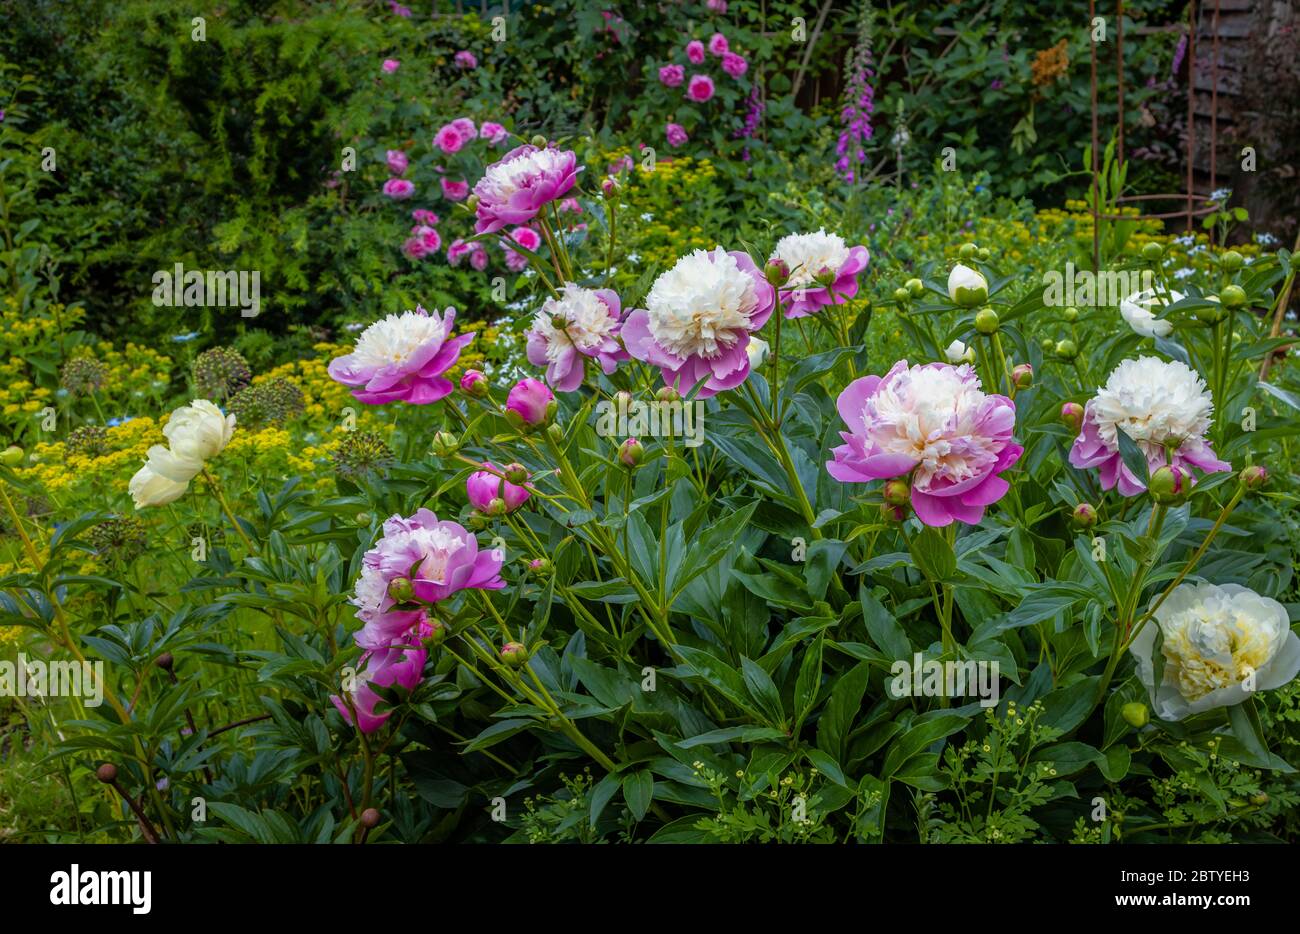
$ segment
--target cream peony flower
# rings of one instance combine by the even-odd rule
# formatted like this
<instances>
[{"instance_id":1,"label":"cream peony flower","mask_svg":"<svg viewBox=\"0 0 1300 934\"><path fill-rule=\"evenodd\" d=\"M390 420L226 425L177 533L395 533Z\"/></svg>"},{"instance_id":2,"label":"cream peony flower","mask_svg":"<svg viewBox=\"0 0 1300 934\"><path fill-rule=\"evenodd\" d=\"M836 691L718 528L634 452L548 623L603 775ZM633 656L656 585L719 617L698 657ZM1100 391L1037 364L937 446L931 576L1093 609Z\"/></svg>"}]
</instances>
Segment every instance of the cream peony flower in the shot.
<instances>
[{"instance_id":1,"label":"cream peony flower","mask_svg":"<svg viewBox=\"0 0 1300 934\"><path fill-rule=\"evenodd\" d=\"M1121 315L1127 324L1137 333L1145 337L1164 337L1172 332L1173 324L1167 319L1157 319L1152 309L1174 303L1182 299L1183 294L1171 290L1168 303L1153 290L1143 290L1121 301L1119 308Z\"/></svg>"},{"instance_id":2,"label":"cream peony flower","mask_svg":"<svg viewBox=\"0 0 1300 934\"><path fill-rule=\"evenodd\" d=\"M973 363L975 358L974 350L959 340L953 340L944 352L947 362L955 365L962 363Z\"/></svg>"},{"instance_id":3,"label":"cream peony flower","mask_svg":"<svg viewBox=\"0 0 1300 934\"><path fill-rule=\"evenodd\" d=\"M1279 603L1236 584L1185 583L1176 588L1154 614L1154 624L1146 624L1130 646L1141 679L1149 692L1154 710L1161 719L1176 721L1207 710L1243 703L1253 691L1275 689L1291 681L1300 670L1300 638L1290 630L1287 610ZM1160 684L1155 684L1154 646L1157 628L1162 636L1163 676Z\"/></svg>"},{"instance_id":4,"label":"cream peony flower","mask_svg":"<svg viewBox=\"0 0 1300 934\"><path fill-rule=\"evenodd\" d=\"M800 234L789 234L778 241L769 261L781 259L790 271L790 277L783 288L788 289L808 288L813 286L815 278L821 270L826 269L836 275L849 258L849 249L842 237L833 233L827 234L822 227L816 233Z\"/></svg>"},{"instance_id":5,"label":"cream peony flower","mask_svg":"<svg viewBox=\"0 0 1300 934\"><path fill-rule=\"evenodd\" d=\"M1149 459L1162 461L1166 445L1201 441L1210 427L1214 408L1212 397L1200 375L1181 362L1146 356L1135 359L1125 359L1118 364L1092 402L1092 419L1103 442L1109 447L1118 448L1117 432L1120 428L1135 441Z\"/></svg>"},{"instance_id":6,"label":"cream peony flower","mask_svg":"<svg viewBox=\"0 0 1300 934\"><path fill-rule=\"evenodd\" d=\"M756 369L762 366L767 360L770 350L769 343L760 338L751 336L749 342L746 347L751 369Z\"/></svg>"},{"instance_id":7,"label":"cream peony flower","mask_svg":"<svg viewBox=\"0 0 1300 934\"><path fill-rule=\"evenodd\" d=\"M646 299L649 330L655 341L667 352L683 358L694 356L713 358L730 348L749 330L752 317L760 306L754 277L741 267L735 257L718 246L712 253L698 249L680 258L672 268L658 277Z\"/></svg>"},{"instance_id":8,"label":"cream peony flower","mask_svg":"<svg viewBox=\"0 0 1300 934\"><path fill-rule=\"evenodd\" d=\"M154 445L149 449L147 463L132 477L128 488L137 509L171 503L185 493L189 482L203 470L206 461L220 452L230 441L236 422L235 415L224 416L218 407L206 400L196 400L191 405L173 411L163 431L171 446Z\"/></svg>"}]
</instances>

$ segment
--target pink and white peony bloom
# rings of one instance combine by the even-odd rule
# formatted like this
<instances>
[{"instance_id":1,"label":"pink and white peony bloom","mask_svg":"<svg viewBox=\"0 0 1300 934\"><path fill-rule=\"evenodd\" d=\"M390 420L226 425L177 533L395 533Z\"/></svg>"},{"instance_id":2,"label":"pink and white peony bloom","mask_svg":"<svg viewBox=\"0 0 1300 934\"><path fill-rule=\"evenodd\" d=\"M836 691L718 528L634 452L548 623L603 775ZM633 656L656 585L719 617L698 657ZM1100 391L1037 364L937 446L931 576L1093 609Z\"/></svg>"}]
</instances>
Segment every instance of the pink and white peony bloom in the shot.
<instances>
[{"instance_id":1,"label":"pink and white peony bloom","mask_svg":"<svg viewBox=\"0 0 1300 934\"><path fill-rule=\"evenodd\" d=\"M494 500L501 500L505 511L512 512L518 509L532 496L527 487L510 483L500 475L506 472L503 468L491 462L485 462L483 466L488 469L472 473L466 480L467 496L470 505L481 512L492 513Z\"/></svg>"},{"instance_id":2,"label":"pink and white peony bloom","mask_svg":"<svg viewBox=\"0 0 1300 934\"><path fill-rule=\"evenodd\" d=\"M698 75L692 75L689 81L686 94L689 99L696 102L705 102L711 99L716 89L710 76Z\"/></svg>"},{"instance_id":3,"label":"pink and white peony bloom","mask_svg":"<svg viewBox=\"0 0 1300 934\"><path fill-rule=\"evenodd\" d=\"M621 311L620 299L611 289L592 290L569 283L563 287L559 298L548 298L535 316L531 328L527 333L527 354L530 364L546 367L546 381L558 391L571 393L582 384L585 374L585 358L591 358L607 375L613 373L619 362L628 358L618 340Z\"/></svg>"},{"instance_id":4,"label":"pink and white peony bloom","mask_svg":"<svg viewBox=\"0 0 1300 934\"><path fill-rule=\"evenodd\" d=\"M1000 474L1017 462L1024 450L1012 440L1016 413L1014 403L1004 396L984 394L975 371L968 365L954 366L940 362L914 366L902 359L883 377L869 376L853 381L839 396L836 407L849 430L840 434L845 444L833 450L834 459L826 464L829 474L843 482L867 482L911 474L911 504L920 522L940 528L957 521L976 525L982 518L986 507L998 501L1010 487Z\"/></svg>"},{"instance_id":5,"label":"pink and white peony bloom","mask_svg":"<svg viewBox=\"0 0 1300 934\"><path fill-rule=\"evenodd\" d=\"M658 76L660 81L665 87L674 88L681 86L685 78L685 74L684 67L678 64L669 64L660 67L658 71Z\"/></svg>"},{"instance_id":6,"label":"pink and white peony bloom","mask_svg":"<svg viewBox=\"0 0 1300 934\"><path fill-rule=\"evenodd\" d=\"M476 233L495 232L508 225L524 224L533 219L546 204L562 196L572 189L582 168L576 164L576 155L571 151L552 148L541 149L526 143L510 151L499 161L488 166L483 177L473 188L478 197Z\"/></svg>"},{"instance_id":7,"label":"pink and white peony bloom","mask_svg":"<svg viewBox=\"0 0 1300 934\"><path fill-rule=\"evenodd\" d=\"M409 180L401 178L389 178L382 187L383 194L395 200L403 200L412 196L414 192L415 188L414 184Z\"/></svg>"},{"instance_id":8,"label":"pink and white peony bloom","mask_svg":"<svg viewBox=\"0 0 1300 934\"><path fill-rule=\"evenodd\" d=\"M508 138L509 134L508 130L500 124L494 122L486 121L480 125L479 132L480 138L485 140L494 145L501 143Z\"/></svg>"},{"instance_id":9,"label":"pink and white peony bloom","mask_svg":"<svg viewBox=\"0 0 1300 934\"><path fill-rule=\"evenodd\" d=\"M1249 699L1255 691L1281 688L1300 674L1300 638L1291 630L1287 609L1275 600L1260 595L1237 584L1185 583L1175 588L1133 640L1130 649L1157 716L1173 722L1207 710L1239 704ZM1154 657L1157 628L1162 637L1163 673L1157 685Z\"/></svg>"},{"instance_id":10,"label":"pink and white peony bloom","mask_svg":"<svg viewBox=\"0 0 1300 934\"><path fill-rule=\"evenodd\" d=\"M334 359L328 366L329 375L336 381L350 387L355 398L367 404L381 404L398 401L414 404L425 404L437 401L453 391L453 384L442 375L455 364L462 349L475 338L472 332L451 338L456 311L449 306L441 317L418 306L416 310L390 315L368 327L360 336L352 353Z\"/></svg>"},{"instance_id":11,"label":"pink and white peony bloom","mask_svg":"<svg viewBox=\"0 0 1300 934\"><path fill-rule=\"evenodd\" d=\"M1085 406L1082 428L1069 453L1070 464L1081 469L1098 468L1103 489L1117 488L1123 496L1135 496L1147 489L1142 479L1134 475L1123 462L1119 449L1118 431L1122 430L1135 442L1147 459L1149 472L1168 464L1185 470L1194 467L1204 472L1230 471L1230 464L1217 458L1204 436L1212 423L1213 401L1203 379L1183 363L1146 356L1121 361L1095 396Z\"/></svg>"},{"instance_id":12,"label":"pink and white peony bloom","mask_svg":"<svg viewBox=\"0 0 1300 934\"><path fill-rule=\"evenodd\" d=\"M659 276L646 299L647 308L634 310L625 319L621 331L627 351L633 357L660 368L666 384L684 393L703 380L699 393L702 398L740 385L751 371L747 347L752 335L766 323L775 305L775 291L747 254L716 248L711 252L700 249L679 259L673 268Z\"/></svg>"},{"instance_id":13,"label":"pink and white peony bloom","mask_svg":"<svg viewBox=\"0 0 1300 934\"><path fill-rule=\"evenodd\" d=\"M781 298L787 305L784 313L787 318L803 317L831 304L842 304L857 294L859 274L866 268L870 254L865 246L848 247L840 236L820 229L816 233L787 235L778 242L768 262L779 260L784 262L790 273L788 281L781 287ZM827 274L835 277L829 287L819 284L816 279Z\"/></svg>"},{"instance_id":14,"label":"pink and white peony bloom","mask_svg":"<svg viewBox=\"0 0 1300 934\"><path fill-rule=\"evenodd\" d=\"M398 643L384 648L368 649L362 656L360 669L355 676L355 687L349 694L348 702L338 695L330 697L331 701L345 720L367 734L377 731L391 715L391 710L377 711L378 707L385 702L373 688L398 686L412 692L421 681L428 653L421 640L431 635L433 630L429 622L422 622ZM357 717L354 725L353 711Z\"/></svg>"}]
</instances>

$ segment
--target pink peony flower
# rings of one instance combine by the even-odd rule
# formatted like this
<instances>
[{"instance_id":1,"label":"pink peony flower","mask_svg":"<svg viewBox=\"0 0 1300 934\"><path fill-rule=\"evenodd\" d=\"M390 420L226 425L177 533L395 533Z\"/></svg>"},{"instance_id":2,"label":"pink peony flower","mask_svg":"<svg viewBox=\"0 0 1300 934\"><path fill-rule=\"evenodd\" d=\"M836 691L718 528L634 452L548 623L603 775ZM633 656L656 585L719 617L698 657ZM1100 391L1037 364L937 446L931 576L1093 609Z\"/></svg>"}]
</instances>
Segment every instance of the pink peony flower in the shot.
<instances>
[{"instance_id":1,"label":"pink peony flower","mask_svg":"<svg viewBox=\"0 0 1300 934\"><path fill-rule=\"evenodd\" d=\"M483 467L491 469L472 473L467 480L467 492L469 503L476 509L485 513L491 512L493 501L499 498L504 503L505 511L512 512L521 507L531 496L530 492L526 487L512 484L500 476L505 470L492 462L485 462Z\"/></svg>"},{"instance_id":2,"label":"pink peony flower","mask_svg":"<svg viewBox=\"0 0 1300 934\"><path fill-rule=\"evenodd\" d=\"M400 61L393 59L385 59L382 64L382 70L386 73L393 73L397 71L400 66Z\"/></svg>"},{"instance_id":3,"label":"pink peony flower","mask_svg":"<svg viewBox=\"0 0 1300 934\"><path fill-rule=\"evenodd\" d=\"M467 144L478 138L478 129L475 124L471 119L462 117L454 120L449 124L452 127L460 134L462 140L462 144Z\"/></svg>"},{"instance_id":4,"label":"pink peony flower","mask_svg":"<svg viewBox=\"0 0 1300 934\"><path fill-rule=\"evenodd\" d=\"M436 252L441 246L441 238L437 231L432 227L421 224L412 228L412 234L417 237L420 238L425 247L427 252Z\"/></svg>"},{"instance_id":5,"label":"pink peony flower","mask_svg":"<svg viewBox=\"0 0 1300 934\"><path fill-rule=\"evenodd\" d=\"M411 181L400 178L390 178L383 186L382 190L385 195L396 200L402 200L411 197L415 189L414 185Z\"/></svg>"},{"instance_id":6,"label":"pink peony flower","mask_svg":"<svg viewBox=\"0 0 1300 934\"><path fill-rule=\"evenodd\" d=\"M721 64L722 70L732 77L738 79L746 73L748 66L746 59L739 55L728 51L723 54Z\"/></svg>"},{"instance_id":7,"label":"pink peony flower","mask_svg":"<svg viewBox=\"0 0 1300 934\"><path fill-rule=\"evenodd\" d=\"M705 58L705 49L703 43L697 40L693 40L686 45L686 53L689 61L694 64L700 64L704 62Z\"/></svg>"},{"instance_id":8,"label":"pink peony flower","mask_svg":"<svg viewBox=\"0 0 1300 934\"><path fill-rule=\"evenodd\" d=\"M391 173L396 176L404 174L408 167L409 161L405 152L400 150L387 150L386 155L386 163Z\"/></svg>"},{"instance_id":9,"label":"pink peony flower","mask_svg":"<svg viewBox=\"0 0 1300 934\"><path fill-rule=\"evenodd\" d=\"M729 51L729 45L725 36L719 32L715 32L711 37L708 44L708 49L711 54L715 56L722 56Z\"/></svg>"},{"instance_id":10,"label":"pink peony flower","mask_svg":"<svg viewBox=\"0 0 1300 934\"><path fill-rule=\"evenodd\" d=\"M687 89L687 98L697 102L706 102L713 96L715 88L712 79L705 75L693 75L690 79Z\"/></svg>"},{"instance_id":11,"label":"pink peony flower","mask_svg":"<svg viewBox=\"0 0 1300 934\"><path fill-rule=\"evenodd\" d=\"M542 381L531 378L525 378L512 387L507 397L506 407L507 419L516 426L525 425L534 427L544 424L552 418L557 404L553 394Z\"/></svg>"},{"instance_id":12,"label":"pink peony flower","mask_svg":"<svg viewBox=\"0 0 1300 934\"><path fill-rule=\"evenodd\" d=\"M455 65L464 70L472 70L476 68L478 64L476 56L471 52L467 50L462 50L455 53L454 60Z\"/></svg>"},{"instance_id":13,"label":"pink peony flower","mask_svg":"<svg viewBox=\"0 0 1300 934\"><path fill-rule=\"evenodd\" d=\"M866 268L870 254L865 246L847 247L842 237L821 230L811 234L790 234L779 240L768 262L781 261L789 271L789 277L781 288L781 297L786 306L784 314L788 318L799 318L818 311L824 306L843 303L857 294L859 274ZM818 280L830 275L834 279L829 287L822 285Z\"/></svg>"},{"instance_id":14,"label":"pink peony flower","mask_svg":"<svg viewBox=\"0 0 1300 934\"><path fill-rule=\"evenodd\" d=\"M485 139L494 145L502 142L508 138L509 134L505 127L500 124L492 122L485 122L480 125L479 132L480 138Z\"/></svg>"},{"instance_id":15,"label":"pink peony flower","mask_svg":"<svg viewBox=\"0 0 1300 934\"><path fill-rule=\"evenodd\" d=\"M460 381L461 390L472 396L479 397L486 394L489 387L485 375L477 369L470 369L463 374Z\"/></svg>"},{"instance_id":16,"label":"pink peony flower","mask_svg":"<svg viewBox=\"0 0 1300 934\"><path fill-rule=\"evenodd\" d=\"M508 271L517 273L521 272L529 266L529 261L527 257L502 244L504 253L505 263Z\"/></svg>"},{"instance_id":17,"label":"pink peony flower","mask_svg":"<svg viewBox=\"0 0 1300 934\"><path fill-rule=\"evenodd\" d=\"M402 246L402 251L409 259L418 260L425 258L431 251L428 247L423 238L418 236L413 236L405 240Z\"/></svg>"},{"instance_id":18,"label":"pink peony flower","mask_svg":"<svg viewBox=\"0 0 1300 934\"><path fill-rule=\"evenodd\" d=\"M617 340L620 325L621 305L618 296L609 289L594 290L567 283L558 298L549 298L535 316L527 335L527 354L530 364L547 367L545 380L559 392L572 392L579 388L585 376L585 357L598 363L606 375L613 373L619 362L629 358Z\"/></svg>"},{"instance_id":19,"label":"pink peony flower","mask_svg":"<svg viewBox=\"0 0 1300 934\"><path fill-rule=\"evenodd\" d=\"M1103 489L1117 488L1122 496L1135 496L1145 491L1146 485L1123 463L1118 436L1121 431L1133 440L1146 459L1149 473L1169 464L1191 481L1190 467L1206 472L1228 471L1232 465L1217 458L1205 436L1212 422L1213 400L1202 378L1183 363L1149 356L1121 361L1092 399L1085 406L1080 433L1070 449L1069 463L1079 469L1098 468Z\"/></svg>"},{"instance_id":20,"label":"pink peony flower","mask_svg":"<svg viewBox=\"0 0 1300 934\"><path fill-rule=\"evenodd\" d=\"M727 11L728 5L727 0L707 0L706 7L711 11L723 16Z\"/></svg>"},{"instance_id":21,"label":"pink peony flower","mask_svg":"<svg viewBox=\"0 0 1300 934\"><path fill-rule=\"evenodd\" d=\"M453 124L449 123L439 128L433 139L433 144L447 154L454 154L462 148L466 141L462 131Z\"/></svg>"},{"instance_id":22,"label":"pink peony flower","mask_svg":"<svg viewBox=\"0 0 1300 934\"><path fill-rule=\"evenodd\" d=\"M558 207L559 214L569 212L579 214L583 212L582 206L576 198L565 198L560 203Z\"/></svg>"},{"instance_id":23,"label":"pink peony flower","mask_svg":"<svg viewBox=\"0 0 1300 934\"><path fill-rule=\"evenodd\" d=\"M938 528L959 521L974 525L982 519L985 508L1000 499L1010 487L999 475L1018 461L1024 450L1012 441L1016 413L1013 401L1001 395L986 395L970 365L928 364L911 367L902 359L883 377L873 375L854 380L839 396L836 407L849 430L840 434L846 444L833 449L834 459L826 464L828 472L840 482L866 482L911 474L911 503L920 522Z\"/></svg>"},{"instance_id":24,"label":"pink peony flower","mask_svg":"<svg viewBox=\"0 0 1300 934\"><path fill-rule=\"evenodd\" d=\"M666 137L667 141L671 146L676 147L683 145L689 140L689 138L684 128L679 124L669 122L666 127Z\"/></svg>"},{"instance_id":25,"label":"pink peony flower","mask_svg":"<svg viewBox=\"0 0 1300 934\"><path fill-rule=\"evenodd\" d=\"M453 384L442 375L456 363L462 348L474 339L474 332L450 337L455 317L455 309L448 307L441 318L418 306L416 310L390 315L368 327L360 336L352 352L331 361L327 371L335 381L350 387L355 398L367 404L382 404L395 401L421 405L437 401L453 391Z\"/></svg>"},{"instance_id":26,"label":"pink peony flower","mask_svg":"<svg viewBox=\"0 0 1300 934\"><path fill-rule=\"evenodd\" d=\"M469 259L471 267L478 271L483 271L488 267L489 259L486 250L481 247L481 245L475 244L473 250L470 254Z\"/></svg>"},{"instance_id":27,"label":"pink peony flower","mask_svg":"<svg viewBox=\"0 0 1300 934\"><path fill-rule=\"evenodd\" d=\"M351 706L356 715L355 725L364 733L372 733L379 729L391 715L392 710L376 711L384 701L373 688L398 686L412 692L420 683L428 654L421 641L433 633L430 623L422 621L414 627L408 636L385 648L368 649L361 658L361 667L356 676L356 686L350 694ZM352 711L342 697L336 695L329 698L347 723L353 724Z\"/></svg>"},{"instance_id":28,"label":"pink peony flower","mask_svg":"<svg viewBox=\"0 0 1300 934\"><path fill-rule=\"evenodd\" d=\"M555 148L539 149L527 143L510 151L499 161L489 166L473 189L478 196L476 233L495 232L506 226L527 223L548 203L567 193L574 185L582 167L577 166L574 152Z\"/></svg>"},{"instance_id":29,"label":"pink peony flower","mask_svg":"<svg viewBox=\"0 0 1300 934\"><path fill-rule=\"evenodd\" d=\"M414 209L411 213L413 218L417 223L429 226L436 226L440 220L437 214L427 209Z\"/></svg>"},{"instance_id":30,"label":"pink peony flower","mask_svg":"<svg viewBox=\"0 0 1300 934\"><path fill-rule=\"evenodd\" d=\"M510 231L510 236L513 241L524 249L531 251L535 251L541 246L541 237L536 231L528 227L517 227Z\"/></svg>"},{"instance_id":31,"label":"pink peony flower","mask_svg":"<svg viewBox=\"0 0 1300 934\"><path fill-rule=\"evenodd\" d=\"M685 75L684 67L678 64L669 64L660 67L658 73L659 79L662 84L667 87L674 88L678 87L683 83Z\"/></svg>"},{"instance_id":32,"label":"pink peony flower","mask_svg":"<svg viewBox=\"0 0 1300 934\"><path fill-rule=\"evenodd\" d=\"M477 248L477 244L466 243L462 238L456 238L449 246L447 252L447 258L450 265L454 267L459 265L461 261L474 252Z\"/></svg>"},{"instance_id":33,"label":"pink peony flower","mask_svg":"<svg viewBox=\"0 0 1300 934\"><path fill-rule=\"evenodd\" d=\"M665 384L685 393L701 382L700 398L740 385L750 373L749 337L766 323L775 305L775 291L747 254L715 248L713 252L698 250L679 259L672 269L658 276L646 299L646 308L629 312L620 330L629 355L661 369Z\"/></svg>"},{"instance_id":34,"label":"pink peony flower","mask_svg":"<svg viewBox=\"0 0 1300 934\"><path fill-rule=\"evenodd\" d=\"M469 188L468 183L462 180L458 181L453 181L443 178L440 182L443 194L450 200L457 202L464 200L469 195Z\"/></svg>"}]
</instances>

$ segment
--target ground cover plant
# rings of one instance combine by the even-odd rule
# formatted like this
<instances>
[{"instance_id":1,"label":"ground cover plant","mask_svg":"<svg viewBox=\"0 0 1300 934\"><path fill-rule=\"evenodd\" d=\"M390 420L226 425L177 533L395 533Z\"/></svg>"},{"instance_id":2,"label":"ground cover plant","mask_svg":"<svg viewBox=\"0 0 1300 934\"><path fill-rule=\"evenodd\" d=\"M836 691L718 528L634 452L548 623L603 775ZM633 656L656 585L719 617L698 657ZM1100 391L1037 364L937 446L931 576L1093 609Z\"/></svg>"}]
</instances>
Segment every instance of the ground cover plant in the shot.
<instances>
[{"instance_id":1,"label":"ground cover plant","mask_svg":"<svg viewBox=\"0 0 1300 934\"><path fill-rule=\"evenodd\" d=\"M43 3L7 6L0 103L0 836L13 841L184 843L310 842L1051 843L1255 842L1296 840L1300 719L1295 447L1300 401L1292 359L1295 218L1259 228L1229 189L1203 194L1193 228L1142 217L1120 197L1168 184L1171 128L1143 120L1178 70L1178 32L1134 30L1135 113L1126 161L1113 139L1088 147L1088 22L1077 6L997 4L948 34L955 15L905 4L830 5L819 19L784 3L536 4L490 14L363 2L243 4L200 18L167 2L138 0L88 26ZM1129 26L1184 22L1179 4L1133 3ZM86 50L103 53L76 87L61 79ZM1008 28L1044 44L993 43Z\"/></svg>"}]
</instances>

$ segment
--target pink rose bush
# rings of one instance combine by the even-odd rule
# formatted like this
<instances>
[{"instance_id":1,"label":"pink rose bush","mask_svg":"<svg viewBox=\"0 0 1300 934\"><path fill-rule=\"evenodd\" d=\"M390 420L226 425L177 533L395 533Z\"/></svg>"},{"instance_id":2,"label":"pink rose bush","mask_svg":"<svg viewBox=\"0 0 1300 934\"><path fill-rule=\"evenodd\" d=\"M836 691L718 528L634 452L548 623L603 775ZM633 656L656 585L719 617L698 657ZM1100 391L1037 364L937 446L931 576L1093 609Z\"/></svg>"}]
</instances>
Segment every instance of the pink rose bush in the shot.
<instances>
[{"instance_id":1,"label":"pink rose bush","mask_svg":"<svg viewBox=\"0 0 1300 934\"><path fill-rule=\"evenodd\" d=\"M449 308L440 316L417 306L416 310L388 316L364 329L352 352L331 361L327 370L332 379L350 388L357 401L375 405L396 402L423 404L436 402L453 391L453 384L442 375L455 364L462 349L475 339L473 332L452 337L456 310Z\"/></svg>"}]
</instances>

